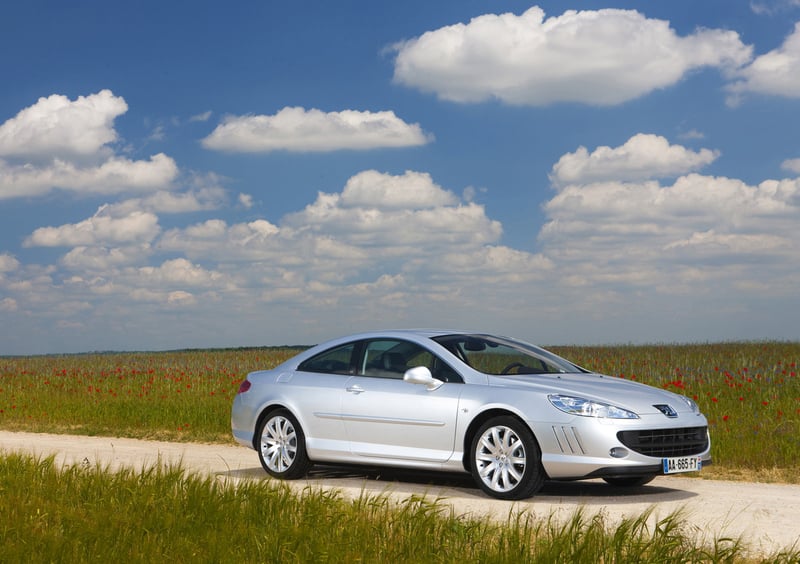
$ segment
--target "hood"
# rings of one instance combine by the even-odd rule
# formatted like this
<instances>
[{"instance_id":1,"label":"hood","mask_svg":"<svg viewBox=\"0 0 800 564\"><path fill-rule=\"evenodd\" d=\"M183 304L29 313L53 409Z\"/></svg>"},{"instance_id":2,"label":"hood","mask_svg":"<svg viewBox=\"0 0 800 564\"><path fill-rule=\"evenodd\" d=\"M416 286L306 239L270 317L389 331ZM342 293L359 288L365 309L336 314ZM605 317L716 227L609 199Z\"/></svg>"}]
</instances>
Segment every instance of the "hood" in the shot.
<instances>
[{"instance_id":1,"label":"hood","mask_svg":"<svg viewBox=\"0 0 800 564\"><path fill-rule=\"evenodd\" d=\"M489 385L518 388L548 394L558 394L575 396L610 404L627 409L641 415L661 412L653 406L667 404L678 413L692 413L690 406L677 394L637 382L595 373L588 373L562 374L534 374L499 376L490 376Z\"/></svg>"}]
</instances>

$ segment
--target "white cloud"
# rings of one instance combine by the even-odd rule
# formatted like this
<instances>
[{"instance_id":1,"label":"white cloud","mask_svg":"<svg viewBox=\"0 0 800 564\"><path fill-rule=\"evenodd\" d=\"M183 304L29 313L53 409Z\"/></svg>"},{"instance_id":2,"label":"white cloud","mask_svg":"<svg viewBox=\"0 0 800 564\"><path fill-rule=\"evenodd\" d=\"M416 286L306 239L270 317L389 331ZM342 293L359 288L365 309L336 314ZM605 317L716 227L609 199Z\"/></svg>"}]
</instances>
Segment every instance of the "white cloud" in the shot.
<instances>
[{"instance_id":1,"label":"white cloud","mask_svg":"<svg viewBox=\"0 0 800 564\"><path fill-rule=\"evenodd\" d=\"M148 286L161 287L177 284L185 286L199 287L214 286L224 277L220 273L208 270L192 263L188 259L179 258L165 261L159 267L142 267L138 269L138 275L145 279Z\"/></svg>"},{"instance_id":2,"label":"white cloud","mask_svg":"<svg viewBox=\"0 0 800 564\"><path fill-rule=\"evenodd\" d=\"M98 166L80 167L70 162L56 160L48 165L40 166L25 165L11 166L0 160L0 199L7 198L44 195L53 189L58 188L84 194L117 194L125 192L150 192L169 187L173 179L177 176L178 170L174 160L163 154L152 155L149 161L133 161L119 157L110 158Z\"/></svg>"},{"instance_id":3,"label":"white cloud","mask_svg":"<svg viewBox=\"0 0 800 564\"><path fill-rule=\"evenodd\" d=\"M192 293L180 290L170 292L167 296L167 304L173 306L188 307L196 305L197 301L196 297Z\"/></svg>"},{"instance_id":4,"label":"white cloud","mask_svg":"<svg viewBox=\"0 0 800 564\"><path fill-rule=\"evenodd\" d=\"M212 114L211 110L202 113L191 116L189 119L190 122L205 122L209 120Z\"/></svg>"},{"instance_id":5,"label":"white cloud","mask_svg":"<svg viewBox=\"0 0 800 564\"><path fill-rule=\"evenodd\" d=\"M314 319L313 333L331 322L341 331L342 323L397 324L403 319L416 319L422 325L442 325L442 311L454 312L452 318L473 316L474 312L516 304L527 292L519 293L520 285L542 283L556 267L548 258L497 244L503 230L498 222L487 217L482 206L462 202L451 192L434 183L428 174L410 171L398 176L370 170L354 175L339 193L322 193L302 211L284 216L278 226L264 220L231 225L221 220L210 220L181 229L169 229L156 243L160 252L183 255L196 262L217 264L216 270L230 274L230 284L223 299L227 313L236 311L239 318L246 318L256 311L269 311L268 317L286 319L288 325L304 324L304 319ZM479 308L463 306L480 302ZM503 303L511 292L512 301Z\"/></svg>"},{"instance_id":6,"label":"white cloud","mask_svg":"<svg viewBox=\"0 0 800 564\"><path fill-rule=\"evenodd\" d=\"M149 160L136 161L115 155L109 144L119 140L113 125L114 119L128 110L127 103L120 97L116 97L107 89L96 94L78 97L74 102L61 95L52 95L23 110L0 126L0 199L41 196L57 188L81 194L116 194L126 192L150 192L169 188L179 172L174 160L161 153L151 156Z\"/></svg>"},{"instance_id":7,"label":"white cloud","mask_svg":"<svg viewBox=\"0 0 800 564\"><path fill-rule=\"evenodd\" d=\"M766 1L750 1L750 7L753 12L758 15L774 15L784 11L790 10L794 8L800 7L800 0L770 0Z\"/></svg>"},{"instance_id":8,"label":"white cloud","mask_svg":"<svg viewBox=\"0 0 800 564\"><path fill-rule=\"evenodd\" d=\"M800 174L800 158L790 159L784 160L781 164L782 169L793 173Z\"/></svg>"},{"instance_id":9,"label":"white cloud","mask_svg":"<svg viewBox=\"0 0 800 564\"><path fill-rule=\"evenodd\" d=\"M267 152L279 150L294 151L333 151L343 149L367 149L424 145L433 138L424 132L418 124L407 124L391 111L376 112L348 110L327 113L316 109L307 110L301 107L286 107L274 115L229 116L202 142L206 148L223 151L242 152Z\"/></svg>"},{"instance_id":10,"label":"white cloud","mask_svg":"<svg viewBox=\"0 0 800 564\"><path fill-rule=\"evenodd\" d=\"M668 250L682 248L686 249L691 248L694 254L700 253L707 258L712 256L725 257L732 255L760 255L773 252L782 252L789 249L792 244L791 239L766 233L753 234L731 233L719 234L714 228L704 232L694 232L686 239L675 241L666 245L663 249Z\"/></svg>"},{"instance_id":11,"label":"white cloud","mask_svg":"<svg viewBox=\"0 0 800 564\"><path fill-rule=\"evenodd\" d=\"M0 312L10 312L17 311L18 307L17 301L12 298L3 298L0 302Z\"/></svg>"},{"instance_id":12,"label":"white cloud","mask_svg":"<svg viewBox=\"0 0 800 564\"><path fill-rule=\"evenodd\" d=\"M706 149L694 151L679 145L670 145L665 137L649 134L637 134L621 146L613 148L606 146L597 147L591 154L585 147L580 147L576 152L564 154L553 167L550 177L553 182L559 185L574 183L600 182L607 180L632 181L675 176L699 169L711 163L719 156L719 152Z\"/></svg>"},{"instance_id":13,"label":"white cloud","mask_svg":"<svg viewBox=\"0 0 800 564\"><path fill-rule=\"evenodd\" d=\"M140 264L153 254L150 244L144 243L137 245L129 245L121 247L108 247L101 245L95 245L91 246L81 245L73 248L61 258L60 264L69 270L87 272L107 273L122 266Z\"/></svg>"},{"instance_id":14,"label":"white cloud","mask_svg":"<svg viewBox=\"0 0 800 564\"><path fill-rule=\"evenodd\" d=\"M256 261L271 259L278 259L283 255L280 241L278 237L279 229L264 219L251 222L231 225L220 219L213 219L183 228L177 228L166 231L158 241L158 248L165 251L178 251L190 257L229 262ZM287 251L288 256L292 253Z\"/></svg>"},{"instance_id":15,"label":"white cloud","mask_svg":"<svg viewBox=\"0 0 800 564\"><path fill-rule=\"evenodd\" d=\"M340 193L322 194L302 211L284 216L279 227L264 220L230 225L221 220L211 220L182 229L168 230L158 241L160 251L183 254L196 260L235 264L238 288L262 289L263 299L271 303L324 304L328 306L383 285L386 280L396 280L405 272L414 273L413 281L404 288L404 292L420 292L423 284L426 293L454 298L460 287L480 285L485 276L507 280L534 267L538 276L552 266L542 257L496 245L502 231L500 224L486 217L483 207L472 203L463 203L451 192L435 184L428 174L409 171L401 175L365 171L352 177ZM462 263L469 265L466 272L448 268Z\"/></svg>"},{"instance_id":16,"label":"white cloud","mask_svg":"<svg viewBox=\"0 0 800 564\"><path fill-rule=\"evenodd\" d=\"M227 200L227 192L221 188L204 188L197 190L192 190L185 192L179 192L159 191L142 198L135 198L108 205L104 208L107 214L118 216L126 215L134 211L146 211L157 213L177 214L220 209Z\"/></svg>"},{"instance_id":17,"label":"white cloud","mask_svg":"<svg viewBox=\"0 0 800 564\"><path fill-rule=\"evenodd\" d=\"M658 292L667 293L683 288L699 296L712 286L721 294L735 287L755 283L769 275L773 288L790 287L795 265L800 261L800 238L796 226L800 218L800 180L767 180L754 187L738 179L689 174L663 185L656 181L636 182L609 181L587 184L572 184L562 189L543 206L548 218L538 237L546 253L562 270L571 272L564 282L577 286L612 285L621 290L655 288Z\"/></svg>"},{"instance_id":18,"label":"white cloud","mask_svg":"<svg viewBox=\"0 0 800 564\"><path fill-rule=\"evenodd\" d=\"M48 247L94 245L108 243L138 243L152 241L160 231L157 215L147 212L134 211L122 217L112 217L104 213L102 207L94 216L75 224L67 224L56 227L44 227L36 229L24 242L24 246L29 247L41 246Z\"/></svg>"},{"instance_id":19,"label":"white cloud","mask_svg":"<svg viewBox=\"0 0 800 564\"><path fill-rule=\"evenodd\" d=\"M374 170L368 170L357 174L348 180L341 195L340 202L342 207L347 208L365 207L370 208L379 208L383 210L402 209L421 209L458 204L458 198L451 192L445 190L435 184L429 174L412 171L407 171L401 176L395 176L378 172Z\"/></svg>"},{"instance_id":20,"label":"white cloud","mask_svg":"<svg viewBox=\"0 0 800 564\"><path fill-rule=\"evenodd\" d=\"M113 120L127 111L128 107L123 98L114 96L110 90L104 90L88 96L80 96L73 102L65 96L55 94L38 100L36 104L24 109L0 126L0 156L61 158L94 157L106 145L117 140L117 134L113 127Z\"/></svg>"},{"instance_id":21,"label":"white cloud","mask_svg":"<svg viewBox=\"0 0 800 564\"><path fill-rule=\"evenodd\" d=\"M779 48L757 57L751 64L733 73L734 81L727 88L731 95L728 100L729 105L739 104L742 95L748 92L796 98L800 97L800 21L795 26L793 31Z\"/></svg>"},{"instance_id":22,"label":"white cloud","mask_svg":"<svg viewBox=\"0 0 800 564\"><path fill-rule=\"evenodd\" d=\"M10 272L18 269L20 265L19 261L13 256L7 253L3 253L5 254L0 254L0 273L5 272Z\"/></svg>"},{"instance_id":23,"label":"white cloud","mask_svg":"<svg viewBox=\"0 0 800 564\"><path fill-rule=\"evenodd\" d=\"M351 245L380 246L386 254L405 253L409 247L417 248L419 253L454 244L481 245L496 242L502 233L501 224L486 217L483 206L473 203L460 204L455 195L434 184L428 175L409 171L400 177L373 171L366 171L351 178L341 194L319 194L317 200L302 211L285 217L285 224L297 230L332 235Z\"/></svg>"},{"instance_id":24,"label":"white cloud","mask_svg":"<svg viewBox=\"0 0 800 564\"><path fill-rule=\"evenodd\" d=\"M456 24L438 29L397 45L394 78L396 82L436 94L443 99L458 102L478 102L495 98L511 104L541 106L561 102L573 102L601 106L618 104L677 83L690 71L703 67L734 68L748 62L752 49L743 44L735 31L700 29L685 37L678 36L666 21L647 18L637 11L609 9L594 11L567 11L562 15L545 19L543 9L534 6L519 16L509 13L499 15L489 14L474 18L467 24Z\"/></svg>"}]
</instances>

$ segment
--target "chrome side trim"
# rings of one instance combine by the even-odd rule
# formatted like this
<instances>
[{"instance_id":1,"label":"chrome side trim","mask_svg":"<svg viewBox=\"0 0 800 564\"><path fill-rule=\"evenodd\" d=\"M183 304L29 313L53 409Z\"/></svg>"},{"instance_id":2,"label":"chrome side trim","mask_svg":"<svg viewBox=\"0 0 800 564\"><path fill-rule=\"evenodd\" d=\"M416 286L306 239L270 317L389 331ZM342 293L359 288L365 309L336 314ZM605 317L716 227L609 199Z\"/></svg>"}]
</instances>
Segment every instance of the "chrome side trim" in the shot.
<instances>
[{"instance_id":1,"label":"chrome side trim","mask_svg":"<svg viewBox=\"0 0 800 564\"><path fill-rule=\"evenodd\" d=\"M342 414L322 412L314 412L314 416L324 419L330 419L344 421L371 422L378 423L422 426L439 427L445 426L445 421L440 421L409 419L370 416L365 416L350 414Z\"/></svg>"}]
</instances>

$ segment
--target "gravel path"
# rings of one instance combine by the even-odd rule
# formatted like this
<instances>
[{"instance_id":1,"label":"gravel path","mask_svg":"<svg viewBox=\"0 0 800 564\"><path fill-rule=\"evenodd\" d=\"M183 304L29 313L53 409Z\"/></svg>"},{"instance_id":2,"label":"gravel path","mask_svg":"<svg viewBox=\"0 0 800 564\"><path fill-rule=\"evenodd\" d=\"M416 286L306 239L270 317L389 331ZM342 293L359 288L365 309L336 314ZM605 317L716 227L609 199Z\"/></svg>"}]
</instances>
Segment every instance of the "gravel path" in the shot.
<instances>
[{"instance_id":1,"label":"gravel path","mask_svg":"<svg viewBox=\"0 0 800 564\"><path fill-rule=\"evenodd\" d=\"M313 470L307 479L291 482L294 487L303 488L307 486L339 489L345 496L358 496L363 491L387 494L399 500L417 493L446 498L445 503L452 505L457 513L505 519L514 509L526 510L538 516L570 517L581 506L590 514L602 511L610 521L628 516L637 516L647 509L654 508L653 518L663 517L679 509L685 511L685 519L700 538L711 539L722 536L741 537L753 550L766 553L800 544L800 486L794 485L716 481L672 476L659 478L645 486L631 490L611 487L599 480L565 483L547 483L541 492L529 500L514 503L488 498L466 477L448 475L377 471L325 467ZM267 479L255 452L239 446L160 442L118 438L6 432L0 430L0 451L18 451L42 455L54 455L59 464L100 464L114 469L122 466L143 467L159 462L181 462L187 470L234 479Z\"/></svg>"}]
</instances>

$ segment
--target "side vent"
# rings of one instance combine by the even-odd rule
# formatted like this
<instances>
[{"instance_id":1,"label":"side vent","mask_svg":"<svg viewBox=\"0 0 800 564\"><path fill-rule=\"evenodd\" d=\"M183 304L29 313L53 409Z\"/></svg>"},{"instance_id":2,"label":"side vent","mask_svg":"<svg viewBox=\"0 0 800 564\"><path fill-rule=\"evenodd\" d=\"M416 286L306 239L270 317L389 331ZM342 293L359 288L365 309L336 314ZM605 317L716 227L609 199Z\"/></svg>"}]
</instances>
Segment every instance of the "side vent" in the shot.
<instances>
[{"instance_id":1,"label":"side vent","mask_svg":"<svg viewBox=\"0 0 800 564\"><path fill-rule=\"evenodd\" d=\"M557 442L562 453L569 454L585 454L577 429L573 427L559 426L553 426L552 428Z\"/></svg>"}]
</instances>

